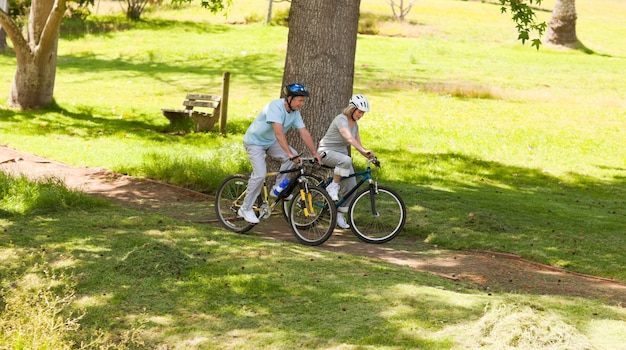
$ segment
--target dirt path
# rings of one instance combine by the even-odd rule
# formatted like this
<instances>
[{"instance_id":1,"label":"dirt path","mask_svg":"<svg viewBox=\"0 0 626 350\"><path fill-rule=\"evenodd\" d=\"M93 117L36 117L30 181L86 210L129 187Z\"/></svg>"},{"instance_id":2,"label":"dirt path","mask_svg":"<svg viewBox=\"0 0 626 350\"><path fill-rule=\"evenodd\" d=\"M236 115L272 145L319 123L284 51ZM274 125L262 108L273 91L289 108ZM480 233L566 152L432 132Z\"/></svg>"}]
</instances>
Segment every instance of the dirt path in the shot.
<instances>
[{"instance_id":1,"label":"dirt path","mask_svg":"<svg viewBox=\"0 0 626 350\"><path fill-rule=\"evenodd\" d=\"M336 230L332 237L318 249L365 256L435 274L451 279L470 282L478 289L487 293L499 291L546 295L580 296L605 299L615 305L626 306L626 284L608 279L574 273L525 260L515 255L487 252L454 251L441 249L411 240L401 235L387 244L375 245L362 243L347 230ZM100 168L74 167L26 153L0 146L0 170L11 174L24 174L32 178L53 176L62 179L70 187L92 194L109 198L122 205L153 211L179 219L217 225L212 209L206 210L213 202L211 196L154 181L138 179L116 173ZM274 239L296 242L282 218L277 215L254 228L252 234Z\"/></svg>"}]
</instances>

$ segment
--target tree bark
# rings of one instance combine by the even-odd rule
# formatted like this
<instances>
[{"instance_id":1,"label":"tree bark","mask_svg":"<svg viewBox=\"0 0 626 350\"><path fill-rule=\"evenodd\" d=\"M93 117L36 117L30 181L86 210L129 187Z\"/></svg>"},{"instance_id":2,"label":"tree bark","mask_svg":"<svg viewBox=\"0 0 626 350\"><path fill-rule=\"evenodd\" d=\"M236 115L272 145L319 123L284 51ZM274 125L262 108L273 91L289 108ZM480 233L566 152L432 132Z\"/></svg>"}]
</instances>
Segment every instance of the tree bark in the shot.
<instances>
[{"instance_id":1,"label":"tree bark","mask_svg":"<svg viewBox=\"0 0 626 350\"><path fill-rule=\"evenodd\" d=\"M23 36L22 31L6 12L0 10L0 23L5 29L8 36L13 44L17 60L17 68L8 102L10 106L22 109L35 109L43 107L52 103L56 72L59 29L66 7L66 0L32 0L28 26L27 37Z\"/></svg>"},{"instance_id":2,"label":"tree bark","mask_svg":"<svg viewBox=\"0 0 626 350\"><path fill-rule=\"evenodd\" d=\"M6 33L2 27L1 25L0 27L0 51L5 51L7 47L6 34Z\"/></svg>"},{"instance_id":3,"label":"tree bark","mask_svg":"<svg viewBox=\"0 0 626 350\"><path fill-rule=\"evenodd\" d=\"M6 33L2 26L0 21L0 51L3 51L7 49ZM0 10L4 11L4 12L8 13L8 0L0 0Z\"/></svg>"},{"instance_id":4,"label":"tree bark","mask_svg":"<svg viewBox=\"0 0 626 350\"><path fill-rule=\"evenodd\" d=\"M575 0L556 0L554 9L553 9L551 17L548 23L548 28L546 34L546 40L548 44L571 47L576 45L579 42L576 34L576 24L577 16L575 6Z\"/></svg>"},{"instance_id":5,"label":"tree bark","mask_svg":"<svg viewBox=\"0 0 626 350\"><path fill-rule=\"evenodd\" d=\"M360 0L292 0L289 18L288 46L282 85L298 82L303 84L310 90L310 96L301 112L316 145L325 133L331 121L346 106L353 91L354 71ZM289 133L288 138L290 144L298 151L306 151L306 148L296 133Z\"/></svg>"}]
</instances>

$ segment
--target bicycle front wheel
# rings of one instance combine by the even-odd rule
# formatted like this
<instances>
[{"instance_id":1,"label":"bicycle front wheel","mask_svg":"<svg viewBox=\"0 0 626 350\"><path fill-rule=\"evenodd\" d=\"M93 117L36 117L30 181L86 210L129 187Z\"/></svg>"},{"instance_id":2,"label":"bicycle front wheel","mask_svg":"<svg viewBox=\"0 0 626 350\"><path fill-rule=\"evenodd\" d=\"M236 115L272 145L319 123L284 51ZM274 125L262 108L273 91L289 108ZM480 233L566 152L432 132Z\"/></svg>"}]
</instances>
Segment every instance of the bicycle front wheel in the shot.
<instances>
[{"instance_id":1,"label":"bicycle front wheel","mask_svg":"<svg viewBox=\"0 0 626 350\"><path fill-rule=\"evenodd\" d=\"M254 225L247 222L242 217L238 217L237 213L242 204L245 197L249 176L237 174L226 178L220 185L217 191L215 199L215 208L218 219L223 226L228 229L235 232L242 233L249 231Z\"/></svg>"},{"instance_id":2,"label":"bicycle front wheel","mask_svg":"<svg viewBox=\"0 0 626 350\"><path fill-rule=\"evenodd\" d=\"M406 221L406 207L400 196L395 192L389 188L377 186L377 192L375 186L370 187L358 193L353 200L349 208L349 216L352 231L358 238L365 242L379 244L387 242L396 237L401 231Z\"/></svg>"},{"instance_id":3,"label":"bicycle front wheel","mask_svg":"<svg viewBox=\"0 0 626 350\"><path fill-rule=\"evenodd\" d=\"M304 177L308 178L308 182L311 186L312 185L318 186L320 184L324 181L320 176L314 175L310 175L306 174L308 175L302 175L302 177ZM290 221L289 216L289 209L291 202L287 200L283 200L282 207L282 214L284 219L288 222ZM294 197L296 193L296 191L294 191ZM296 182L298 179L297 177Z\"/></svg>"},{"instance_id":4,"label":"bicycle front wheel","mask_svg":"<svg viewBox=\"0 0 626 350\"><path fill-rule=\"evenodd\" d=\"M325 242L331 236L336 224L337 212L336 206L324 189L316 186L308 186L308 193L304 187L300 187L296 192L290 204L289 215L292 232L297 239L303 244L311 246L319 245Z\"/></svg>"}]
</instances>

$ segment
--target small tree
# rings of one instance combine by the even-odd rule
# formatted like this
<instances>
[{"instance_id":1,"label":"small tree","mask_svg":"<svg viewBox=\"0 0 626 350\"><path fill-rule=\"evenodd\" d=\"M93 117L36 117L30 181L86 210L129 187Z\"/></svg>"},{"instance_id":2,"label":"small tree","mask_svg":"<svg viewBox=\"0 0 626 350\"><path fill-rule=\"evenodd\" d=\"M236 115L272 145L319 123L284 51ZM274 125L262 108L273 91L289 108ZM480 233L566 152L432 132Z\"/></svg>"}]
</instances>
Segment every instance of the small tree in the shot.
<instances>
[{"instance_id":1,"label":"small tree","mask_svg":"<svg viewBox=\"0 0 626 350\"><path fill-rule=\"evenodd\" d=\"M0 10L0 23L6 31L7 35L13 44L17 59L17 68L9 99L9 105L24 109L39 108L52 103L57 59L57 46L60 26L66 9L66 0L32 0L28 21L28 30L24 32L5 10Z\"/></svg>"},{"instance_id":2,"label":"small tree","mask_svg":"<svg viewBox=\"0 0 626 350\"><path fill-rule=\"evenodd\" d=\"M395 19L399 21L404 21L406 16L412 8L414 4L414 0L387 0L388 4L390 5Z\"/></svg>"},{"instance_id":3,"label":"small tree","mask_svg":"<svg viewBox=\"0 0 626 350\"><path fill-rule=\"evenodd\" d=\"M145 7L150 1L148 0L126 0L127 4L126 15L128 19L135 20L139 20L143 11Z\"/></svg>"}]
</instances>

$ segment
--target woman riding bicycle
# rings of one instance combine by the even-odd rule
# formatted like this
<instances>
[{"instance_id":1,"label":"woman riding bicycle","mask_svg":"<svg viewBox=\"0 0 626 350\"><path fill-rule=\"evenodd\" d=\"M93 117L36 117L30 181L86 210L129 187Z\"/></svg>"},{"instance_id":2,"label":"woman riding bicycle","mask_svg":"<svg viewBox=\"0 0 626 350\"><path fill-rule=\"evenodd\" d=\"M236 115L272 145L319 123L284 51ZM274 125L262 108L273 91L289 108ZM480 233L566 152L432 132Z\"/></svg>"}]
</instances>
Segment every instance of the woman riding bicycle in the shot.
<instances>
[{"instance_id":1,"label":"woman riding bicycle","mask_svg":"<svg viewBox=\"0 0 626 350\"><path fill-rule=\"evenodd\" d=\"M354 177L343 178L355 172L352 165L352 159L349 154L349 147L352 146L366 158L374 157L374 152L365 148L361 143L358 124L357 122L363 117L364 113L370 110L369 102L366 97L360 94L356 94L350 98L348 106L343 109L342 113L335 117L324 136L319 142L318 153L323 154L322 151L326 154L322 159L323 164L334 168L333 182L327 186L326 190L330 196L335 201L339 199L339 192L341 188L350 189L357 185ZM350 227L343 214L348 211L349 199L344 202L344 206L338 208L337 226L345 229Z\"/></svg>"},{"instance_id":2,"label":"woman riding bicycle","mask_svg":"<svg viewBox=\"0 0 626 350\"><path fill-rule=\"evenodd\" d=\"M297 129L302 139L314 158L319 162L321 159L315 149L313 140L302 119L300 112L305 103L305 97L309 97L309 92L303 84L289 84L283 88L284 98L277 99L272 101L264 107L245 133L243 142L253 169L247 187L246 196L242 205L237 214L242 217L248 222L255 224L260 222L252 209L254 202L260 193L266 174L266 164L265 155L278 159L281 163L280 171L291 169L298 160L298 154L288 143L285 134L292 127ZM276 182L277 186L288 174L277 176Z\"/></svg>"}]
</instances>

